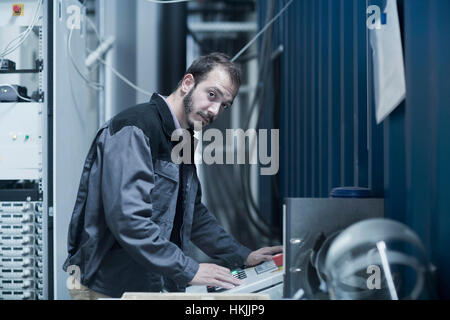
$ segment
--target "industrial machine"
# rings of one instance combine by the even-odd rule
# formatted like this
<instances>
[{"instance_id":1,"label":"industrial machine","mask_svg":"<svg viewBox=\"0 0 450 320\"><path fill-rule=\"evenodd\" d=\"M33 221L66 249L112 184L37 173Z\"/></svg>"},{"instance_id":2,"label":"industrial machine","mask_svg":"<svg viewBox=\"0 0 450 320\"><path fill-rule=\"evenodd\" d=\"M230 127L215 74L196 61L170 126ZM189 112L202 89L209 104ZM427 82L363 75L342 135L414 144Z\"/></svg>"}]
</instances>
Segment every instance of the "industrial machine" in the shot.
<instances>
[{"instance_id":1,"label":"industrial machine","mask_svg":"<svg viewBox=\"0 0 450 320\"><path fill-rule=\"evenodd\" d=\"M384 213L384 200L372 198L286 198L283 208L283 240L285 259L284 298L292 298L301 290L301 297L305 299L329 299L324 276L322 271L328 249L334 239L344 229L356 222L370 218L383 217Z\"/></svg>"},{"instance_id":2,"label":"industrial machine","mask_svg":"<svg viewBox=\"0 0 450 320\"><path fill-rule=\"evenodd\" d=\"M332 242L321 265L321 270L326 279L326 288L332 299L348 299L413 300L424 298L431 298L434 291L432 278L435 267L429 262L424 246L416 233L404 224L388 219L375 218L361 221L350 226L340 233Z\"/></svg>"}]
</instances>

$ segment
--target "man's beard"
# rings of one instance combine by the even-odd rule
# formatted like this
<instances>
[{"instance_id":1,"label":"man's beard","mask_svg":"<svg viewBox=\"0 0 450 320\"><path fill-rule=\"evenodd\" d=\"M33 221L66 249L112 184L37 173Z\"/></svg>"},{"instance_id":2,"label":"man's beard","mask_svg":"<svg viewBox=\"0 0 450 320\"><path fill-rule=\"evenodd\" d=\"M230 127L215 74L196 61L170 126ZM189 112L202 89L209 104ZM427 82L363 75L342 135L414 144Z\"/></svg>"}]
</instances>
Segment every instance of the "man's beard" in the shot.
<instances>
[{"instance_id":1,"label":"man's beard","mask_svg":"<svg viewBox=\"0 0 450 320\"><path fill-rule=\"evenodd\" d=\"M195 125L194 124L189 118L189 116L193 111L193 105L192 98L192 94L195 88L194 88L190 90L183 99L184 109L186 119L188 126L188 127L190 130L194 130Z\"/></svg>"},{"instance_id":2,"label":"man's beard","mask_svg":"<svg viewBox=\"0 0 450 320\"><path fill-rule=\"evenodd\" d=\"M202 129L203 125L202 121L198 121L194 122L190 120L189 116L194 112L194 108L192 98L193 91L195 90L196 86L194 86L194 88L189 91L183 99L184 109L187 125L188 123L188 128L195 131L196 128L198 131ZM206 114L199 111L199 112L196 113L200 115L204 118L208 120L208 124L212 123L215 120L214 117L209 116Z\"/></svg>"}]
</instances>

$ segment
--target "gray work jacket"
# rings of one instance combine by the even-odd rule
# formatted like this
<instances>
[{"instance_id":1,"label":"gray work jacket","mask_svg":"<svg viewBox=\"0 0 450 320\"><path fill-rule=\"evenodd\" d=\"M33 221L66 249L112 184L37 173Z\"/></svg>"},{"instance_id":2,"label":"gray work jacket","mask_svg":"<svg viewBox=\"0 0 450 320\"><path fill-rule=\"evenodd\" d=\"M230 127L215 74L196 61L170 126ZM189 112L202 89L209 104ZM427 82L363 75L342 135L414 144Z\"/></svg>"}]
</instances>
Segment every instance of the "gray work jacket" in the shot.
<instances>
[{"instance_id":1,"label":"gray work jacket","mask_svg":"<svg viewBox=\"0 0 450 320\"><path fill-rule=\"evenodd\" d=\"M182 169L184 186L183 222L181 228L181 248L169 241L177 205L179 182L179 166L171 161L171 152L175 143L169 139L175 128L170 110L162 98L154 94L150 102L127 109L113 118L100 128L90 148L84 165L77 197L69 228L68 241L68 257L62 268L66 271L70 265L79 266L81 273L80 282L91 289L112 297L119 297L125 292L160 292L168 282L176 285L170 291L183 291L199 269L198 263L189 257L190 241L211 257L221 260L230 267L242 266L251 250L240 244L218 224L217 218L201 203L201 188L194 164L184 164Z\"/></svg>"}]
</instances>

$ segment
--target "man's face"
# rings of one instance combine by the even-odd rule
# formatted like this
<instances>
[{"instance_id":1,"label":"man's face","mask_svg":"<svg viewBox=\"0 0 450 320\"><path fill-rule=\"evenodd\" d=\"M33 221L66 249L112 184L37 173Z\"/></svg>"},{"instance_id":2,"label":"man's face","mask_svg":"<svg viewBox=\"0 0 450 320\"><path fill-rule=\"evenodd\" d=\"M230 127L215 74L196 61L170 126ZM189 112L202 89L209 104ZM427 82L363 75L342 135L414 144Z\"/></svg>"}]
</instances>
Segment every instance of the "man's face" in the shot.
<instances>
[{"instance_id":1,"label":"man's face","mask_svg":"<svg viewBox=\"0 0 450 320\"><path fill-rule=\"evenodd\" d=\"M237 91L235 87L232 83L227 71L220 67L216 67L212 71L208 73L207 78L193 86L191 90L187 93L183 99L185 110L185 115L187 123L190 129L200 130L203 127L213 122L223 111L231 106Z\"/></svg>"}]
</instances>

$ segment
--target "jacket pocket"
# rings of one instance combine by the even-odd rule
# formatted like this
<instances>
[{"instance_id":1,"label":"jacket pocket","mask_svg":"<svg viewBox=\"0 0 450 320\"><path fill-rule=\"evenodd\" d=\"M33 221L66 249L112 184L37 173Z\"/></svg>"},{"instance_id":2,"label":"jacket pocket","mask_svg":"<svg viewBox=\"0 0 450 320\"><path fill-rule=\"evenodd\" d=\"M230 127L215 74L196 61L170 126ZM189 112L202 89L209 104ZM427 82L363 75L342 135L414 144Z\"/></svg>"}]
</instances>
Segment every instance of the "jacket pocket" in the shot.
<instances>
[{"instance_id":1,"label":"jacket pocket","mask_svg":"<svg viewBox=\"0 0 450 320\"><path fill-rule=\"evenodd\" d=\"M151 198L153 202L153 207L154 211L153 216L154 220L164 221L173 221L175 212L179 181L179 168L176 164L162 160L156 160L154 164L155 180L155 185L152 191Z\"/></svg>"}]
</instances>

